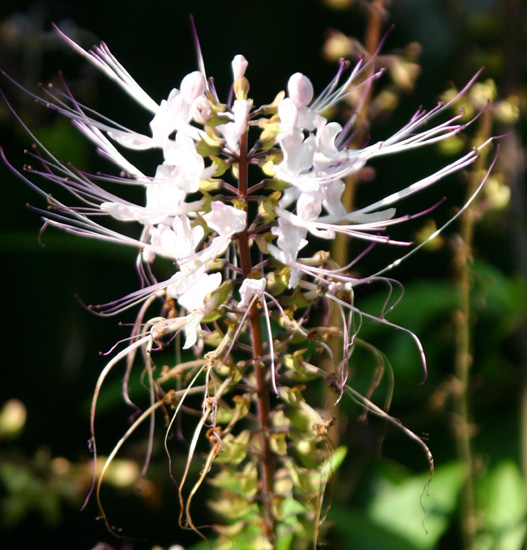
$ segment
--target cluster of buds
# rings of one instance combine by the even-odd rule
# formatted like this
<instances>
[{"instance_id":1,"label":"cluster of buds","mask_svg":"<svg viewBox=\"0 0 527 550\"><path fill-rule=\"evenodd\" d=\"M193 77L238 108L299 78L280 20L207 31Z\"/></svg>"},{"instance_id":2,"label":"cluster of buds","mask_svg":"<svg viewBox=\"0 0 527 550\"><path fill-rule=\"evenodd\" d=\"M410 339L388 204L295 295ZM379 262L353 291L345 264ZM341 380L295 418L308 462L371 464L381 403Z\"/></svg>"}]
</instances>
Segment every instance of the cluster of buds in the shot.
<instances>
[{"instance_id":1,"label":"cluster of buds","mask_svg":"<svg viewBox=\"0 0 527 550\"><path fill-rule=\"evenodd\" d=\"M228 545L243 536L243 548L286 548L286 541L315 539L323 512L322 497L334 464L327 431L333 421L331 409L345 392L355 395L348 381L348 365L363 315L353 301L354 288L379 277L417 249L412 246L397 260L376 273L360 277L350 271L363 256L377 246L410 247L412 242L390 239L389 228L425 212L396 213L396 204L475 162L479 151L473 150L438 171L360 209L348 211L342 200L346 177L361 171L371 159L431 145L462 132L462 112L433 124L472 84L477 75L458 95L428 111L419 109L406 125L386 140L351 149L356 115L343 125L328 121L325 114L349 94L362 91L366 97L374 80L383 73L362 57L353 68L343 60L335 77L317 97L308 76L296 72L271 104L256 107L250 98L246 59L238 54L232 61L233 82L227 102L221 102L200 58L198 71L190 73L159 104L144 91L103 44L88 52L57 30L69 45L119 86L152 115L148 133L135 132L79 104L65 85L62 90L49 86L36 100L70 119L77 129L96 146L99 153L117 167L119 175L89 174L58 159L40 142L30 154L34 159L19 176L48 199L45 224L85 237L122 244L138 250L139 290L105 305L89 307L101 315L114 315L137 305L138 313L131 336L107 364L98 381L92 405L92 435L95 448L94 420L98 395L106 376L117 363L125 362L128 376L139 354L150 385L150 406L138 417L110 455L102 474L133 429L161 408L172 411L173 419L184 414L199 395L200 418L188 415L193 428L187 464L178 486L181 499L180 525L196 529L191 514L192 497L210 469L220 468L212 483L223 491L213 506L224 518L223 534ZM338 232L364 243L362 251L349 265L336 265L327 250ZM305 400L302 393L309 380L321 380L336 396L327 407L319 407ZM125 150L158 150L160 161L154 173L145 173L125 158ZM202 470L191 490L185 490L192 460L202 451L200 440L211 442ZM180 344L177 364L156 371L154 350ZM35 177L64 188L78 201L71 207L48 195L48 186L34 184ZM136 205L111 189L144 188L145 202ZM339 327L328 327L331 310L341 313ZM173 270L169 279L158 280L163 262ZM115 231L115 220L141 229ZM316 360L321 355L328 359L323 370ZM375 320L391 325L381 312ZM100 481L95 486L99 497Z\"/></svg>"}]
</instances>

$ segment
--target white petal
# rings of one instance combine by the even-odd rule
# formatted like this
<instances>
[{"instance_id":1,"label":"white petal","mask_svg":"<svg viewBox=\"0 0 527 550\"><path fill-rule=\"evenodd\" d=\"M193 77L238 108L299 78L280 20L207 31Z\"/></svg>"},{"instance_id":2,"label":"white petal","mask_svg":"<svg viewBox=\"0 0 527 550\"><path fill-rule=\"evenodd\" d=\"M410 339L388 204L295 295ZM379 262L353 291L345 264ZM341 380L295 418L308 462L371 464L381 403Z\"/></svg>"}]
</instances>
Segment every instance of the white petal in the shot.
<instances>
[{"instance_id":1,"label":"white petal","mask_svg":"<svg viewBox=\"0 0 527 550\"><path fill-rule=\"evenodd\" d=\"M202 73L198 71L194 71L184 77L181 83L180 87L182 96L184 100L187 104L192 104L197 98L203 94L206 88L206 82L205 78Z\"/></svg>"},{"instance_id":2,"label":"white petal","mask_svg":"<svg viewBox=\"0 0 527 550\"><path fill-rule=\"evenodd\" d=\"M220 201L217 200L212 202L211 207L211 211L203 216L208 226L215 231L222 237L229 237L244 230L246 226L246 220L247 216L245 211L224 204Z\"/></svg>"},{"instance_id":3,"label":"white petal","mask_svg":"<svg viewBox=\"0 0 527 550\"><path fill-rule=\"evenodd\" d=\"M289 97L291 98L297 107L305 107L310 103L313 97L313 86L310 80L306 76L301 73L295 73L290 78L287 85Z\"/></svg>"},{"instance_id":4,"label":"white petal","mask_svg":"<svg viewBox=\"0 0 527 550\"><path fill-rule=\"evenodd\" d=\"M238 307L244 308L248 307L251 301L254 296L261 296L266 286L266 278L257 279L247 278L243 282L240 288L240 292L241 300Z\"/></svg>"},{"instance_id":5,"label":"white petal","mask_svg":"<svg viewBox=\"0 0 527 550\"><path fill-rule=\"evenodd\" d=\"M158 146L153 139L147 136L135 132L112 130L107 132L109 137L124 147L135 150L148 150Z\"/></svg>"},{"instance_id":6,"label":"white petal","mask_svg":"<svg viewBox=\"0 0 527 550\"><path fill-rule=\"evenodd\" d=\"M278 112L280 120L280 131L288 133L296 128L298 117L298 109L291 98L284 98L278 105Z\"/></svg>"},{"instance_id":7,"label":"white petal","mask_svg":"<svg viewBox=\"0 0 527 550\"><path fill-rule=\"evenodd\" d=\"M238 53L234 58L231 64L233 75L234 80L239 77L244 76L246 70L248 65L248 62L244 56Z\"/></svg>"}]
</instances>

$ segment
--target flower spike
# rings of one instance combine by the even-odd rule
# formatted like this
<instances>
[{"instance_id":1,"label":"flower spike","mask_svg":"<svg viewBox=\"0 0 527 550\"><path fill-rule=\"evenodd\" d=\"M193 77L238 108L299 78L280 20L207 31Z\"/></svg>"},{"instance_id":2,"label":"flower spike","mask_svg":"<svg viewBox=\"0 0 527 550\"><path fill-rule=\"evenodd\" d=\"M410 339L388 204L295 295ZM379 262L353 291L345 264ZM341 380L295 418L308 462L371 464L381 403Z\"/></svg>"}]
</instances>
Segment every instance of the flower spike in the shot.
<instances>
[{"instance_id":1,"label":"flower spike","mask_svg":"<svg viewBox=\"0 0 527 550\"><path fill-rule=\"evenodd\" d=\"M87 51L54 26L64 41L151 114L150 123L135 131L90 108L74 97L61 74L59 89L50 85L34 95L2 72L7 82L68 120L113 168L95 174L63 161L31 132L0 91L4 101L34 143L23 171L15 169L0 147L2 162L46 201L45 207L34 208L43 218L43 229L53 227L75 235L124 246L136 250L137 290L100 305L83 307L102 317L138 310L130 334L103 355L108 359L96 383L89 419L95 468L92 487L107 525L111 525L102 507L103 479L118 451L143 422L150 423L143 475L155 449L154 418L162 410L167 428L164 444L170 463L175 434L189 451L178 487L181 526L204 536L192 517L194 496L208 474L225 498L211 505L229 527L219 527L220 547L248 547L242 531L251 532L250 548L284 548L283 525L290 545L306 548L306 528L316 547L324 494L338 452L330 439L334 408L347 394L372 413L398 423L371 401L381 377L377 376L365 397L353 389L354 350L360 345L375 357L382 375L390 364L382 353L360 339L364 323L380 324L411 336L426 378L428 366L419 337L388 318L402 297L402 286L386 275L460 216L483 186L496 159L467 203L422 244L414 245L409 236L392 237L393 228L435 211L440 202L435 198L417 212L407 201L473 164L492 139L395 192L385 192L362 208L350 209L343 200L347 177L365 170L374 158L411 154L461 134L475 118L465 123L463 111L448 115L450 107L473 85L479 71L455 97L428 110L421 108L391 137L359 146L350 144L373 84L385 70L376 66L378 53L360 58L354 67L342 60L336 75L319 95L308 76L296 71L272 104L259 107L251 100L246 57L236 54L231 64L232 86L222 102L206 72L194 22L190 19L199 65L157 102L146 93L103 43ZM104 463L99 479L95 477L97 453L95 421L101 389L116 365L124 363L123 396L135 418ZM376 313L361 311L356 293L362 286L383 283L386 300ZM328 120L328 110L359 89L362 96L345 125ZM357 256L338 265L330 250L338 233L359 245ZM129 379L138 362L147 392L144 411ZM364 267L365 258L377 254L387 264L372 274ZM158 155L156 164L135 165L145 150ZM391 264L384 256L387 246L404 250ZM323 383L329 391L304 392L313 379ZM204 455L199 475L191 465ZM156 367L156 357L175 363ZM164 348L176 349L173 354L159 355ZM60 200L49 193L58 186ZM403 432L417 440L415 434L403 427ZM432 465L428 448L420 442Z\"/></svg>"}]
</instances>

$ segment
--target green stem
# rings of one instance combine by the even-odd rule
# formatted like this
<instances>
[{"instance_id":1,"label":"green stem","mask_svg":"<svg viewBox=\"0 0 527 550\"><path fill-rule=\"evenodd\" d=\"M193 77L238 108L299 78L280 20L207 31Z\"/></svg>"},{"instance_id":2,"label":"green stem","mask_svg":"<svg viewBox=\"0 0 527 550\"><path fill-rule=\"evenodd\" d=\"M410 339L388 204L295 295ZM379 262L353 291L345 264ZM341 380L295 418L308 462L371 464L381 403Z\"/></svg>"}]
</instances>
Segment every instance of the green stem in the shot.
<instances>
[{"instance_id":1,"label":"green stem","mask_svg":"<svg viewBox=\"0 0 527 550\"><path fill-rule=\"evenodd\" d=\"M461 527L463 538L463 549L468 550L473 547L475 538L476 526L474 503L474 484L473 459L471 442L472 434L469 396L470 372L472 364L470 319L471 315L470 302L470 281L471 249L470 245L472 229L472 217L466 216L461 229L462 240L458 254L458 258L462 263L459 267L458 279L457 283L460 293L460 305L454 321L456 337L455 348L455 373L459 386L455 391L455 406L456 420L454 428L458 458L466 469L466 477L464 486L462 490L460 507L461 517Z\"/></svg>"},{"instance_id":2,"label":"green stem","mask_svg":"<svg viewBox=\"0 0 527 550\"><path fill-rule=\"evenodd\" d=\"M272 497L274 473L274 461L269 439L270 419L270 403L268 385L267 386L265 363L260 359L264 356L262 327L258 307L256 302L251 308L248 316L250 325L256 384L256 398L261 450L260 459L260 493L265 512L265 520L264 529L268 540L274 544L274 521L272 511ZM245 200L247 209L248 181L247 132L241 137L239 163L238 198ZM241 267L244 278L248 277L252 269L248 231L247 227L238 236Z\"/></svg>"},{"instance_id":3,"label":"green stem","mask_svg":"<svg viewBox=\"0 0 527 550\"><path fill-rule=\"evenodd\" d=\"M460 218L459 244L454 261L457 274L457 284L460 296L460 305L454 319L455 331L455 374L458 385L454 392L454 407L456 418L454 429L458 458L466 469L466 479L462 490L460 507L463 548L467 550L474 548L476 538L477 524L474 489L474 467L472 445L473 430L470 407L470 377L473 360L472 351L471 300L470 302L473 254L472 246L476 219L474 206L470 206ZM479 183L478 176L484 168L486 160L485 154L481 154L475 164L469 180L467 198L472 196ZM476 139L483 140L490 134L492 120L489 111L482 112L479 131Z\"/></svg>"}]
</instances>

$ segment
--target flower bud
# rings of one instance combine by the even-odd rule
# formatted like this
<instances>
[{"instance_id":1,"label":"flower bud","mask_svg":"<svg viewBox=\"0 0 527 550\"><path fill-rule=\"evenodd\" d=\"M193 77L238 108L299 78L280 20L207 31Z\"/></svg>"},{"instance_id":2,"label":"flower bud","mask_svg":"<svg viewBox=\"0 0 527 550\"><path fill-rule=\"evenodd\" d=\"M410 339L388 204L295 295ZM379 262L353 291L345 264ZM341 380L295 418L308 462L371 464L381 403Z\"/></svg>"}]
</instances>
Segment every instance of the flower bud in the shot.
<instances>
[{"instance_id":1,"label":"flower bud","mask_svg":"<svg viewBox=\"0 0 527 550\"><path fill-rule=\"evenodd\" d=\"M311 101L313 97L313 87L311 81L306 76L301 73L295 73L289 79L287 88L289 96L298 108L307 106Z\"/></svg>"},{"instance_id":2,"label":"flower bud","mask_svg":"<svg viewBox=\"0 0 527 550\"><path fill-rule=\"evenodd\" d=\"M342 58L349 56L352 51L353 53L353 41L344 34L338 31L331 31L323 47L323 55L328 61L337 62Z\"/></svg>"},{"instance_id":3,"label":"flower bud","mask_svg":"<svg viewBox=\"0 0 527 550\"><path fill-rule=\"evenodd\" d=\"M517 96L509 96L508 98L495 104L494 109L496 116L497 121L506 124L516 124L520 116L519 99Z\"/></svg>"},{"instance_id":4,"label":"flower bud","mask_svg":"<svg viewBox=\"0 0 527 550\"><path fill-rule=\"evenodd\" d=\"M233 75L234 80L245 75L246 70L248 65L248 62L244 56L238 53L234 58L231 64Z\"/></svg>"},{"instance_id":5,"label":"flower bud","mask_svg":"<svg viewBox=\"0 0 527 550\"><path fill-rule=\"evenodd\" d=\"M205 78L202 73L198 71L194 71L183 78L181 85L181 93L184 100L187 104L192 104L199 96L203 94L206 88L206 83Z\"/></svg>"},{"instance_id":6,"label":"flower bud","mask_svg":"<svg viewBox=\"0 0 527 550\"><path fill-rule=\"evenodd\" d=\"M468 96L476 110L482 110L490 103L496 99L497 95L496 83L492 79L488 79L484 82L478 82L474 84L469 92Z\"/></svg>"},{"instance_id":7,"label":"flower bud","mask_svg":"<svg viewBox=\"0 0 527 550\"><path fill-rule=\"evenodd\" d=\"M16 399L11 399L5 403L0 412L0 438L9 439L18 437L22 431L26 421L27 413L26 408L22 402Z\"/></svg>"},{"instance_id":8,"label":"flower bud","mask_svg":"<svg viewBox=\"0 0 527 550\"><path fill-rule=\"evenodd\" d=\"M243 76L239 76L241 77L236 78L233 84L233 88L235 97L239 100L243 100L247 99L250 86L249 85L249 81Z\"/></svg>"}]
</instances>

